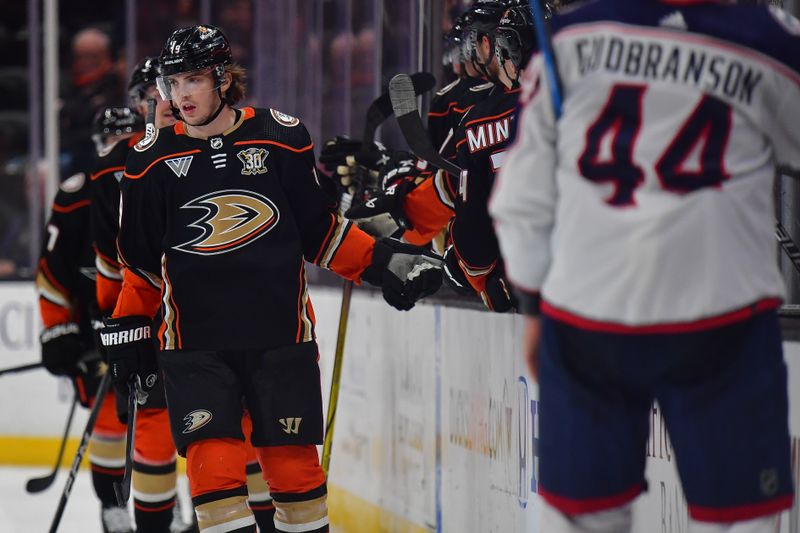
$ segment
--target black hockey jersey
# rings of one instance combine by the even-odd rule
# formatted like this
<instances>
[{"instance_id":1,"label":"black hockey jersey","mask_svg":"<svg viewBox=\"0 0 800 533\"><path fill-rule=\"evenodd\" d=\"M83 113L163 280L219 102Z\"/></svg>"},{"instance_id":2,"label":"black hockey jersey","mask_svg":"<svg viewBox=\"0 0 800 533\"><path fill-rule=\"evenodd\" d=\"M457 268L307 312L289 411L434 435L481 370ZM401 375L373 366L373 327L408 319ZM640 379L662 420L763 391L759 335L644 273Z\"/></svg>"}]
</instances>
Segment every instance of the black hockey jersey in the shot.
<instances>
[{"instance_id":1,"label":"black hockey jersey","mask_svg":"<svg viewBox=\"0 0 800 533\"><path fill-rule=\"evenodd\" d=\"M116 241L119 228L119 216L120 182L123 176L128 151L143 136L139 134L129 138L121 140L100 153L91 173L91 206L90 211L92 239L96 256L95 263L97 271L97 299L100 310L105 313L113 310L122 282L121 264L117 258Z\"/></svg>"},{"instance_id":2,"label":"black hockey jersey","mask_svg":"<svg viewBox=\"0 0 800 533\"><path fill-rule=\"evenodd\" d=\"M478 78L464 77L457 80L439 90L431 101L427 125L430 139L434 147L441 148L447 139L451 129L455 130L463 115L473 105L481 100L486 94L490 85L484 79Z\"/></svg>"},{"instance_id":3,"label":"black hockey jersey","mask_svg":"<svg viewBox=\"0 0 800 533\"><path fill-rule=\"evenodd\" d=\"M311 138L300 120L274 110L245 108L237 112L236 124L224 134L206 139L189 137L181 122L148 135L130 151L122 184L122 206L118 250L126 271L125 285L132 274L161 287L159 341L163 350L196 350L267 349L313 340L314 317L304 272L304 259L356 281L371 261L374 240L335 212L335 206L319 186ZM129 314L137 306L126 301L134 292L124 288L114 316Z\"/></svg>"},{"instance_id":4,"label":"black hockey jersey","mask_svg":"<svg viewBox=\"0 0 800 533\"><path fill-rule=\"evenodd\" d=\"M457 163L463 170L458 182L450 185L458 191L455 200L455 216L451 224L451 238L461 266L470 282L478 292L483 291L486 277L500 262L499 247L488 211L488 202L496 174L502 166L505 152L513 139L520 89L508 89L498 84L485 100L473 107L464 117L455 136L455 144L457 152Z\"/></svg>"},{"instance_id":5,"label":"black hockey jersey","mask_svg":"<svg viewBox=\"0 0 800 533\"><path fill-rule=\"evenodd\" d=\"M89 309L95 305L95 277L94 256L89 229L89 215L90 203L89 180L85 173L77 173L64 181L57 192L43 242L36 278L36 282L42 319L45 327L71 322L78 323L87 346L93 346L93 340Z\"/></svg>"}]
</instances>

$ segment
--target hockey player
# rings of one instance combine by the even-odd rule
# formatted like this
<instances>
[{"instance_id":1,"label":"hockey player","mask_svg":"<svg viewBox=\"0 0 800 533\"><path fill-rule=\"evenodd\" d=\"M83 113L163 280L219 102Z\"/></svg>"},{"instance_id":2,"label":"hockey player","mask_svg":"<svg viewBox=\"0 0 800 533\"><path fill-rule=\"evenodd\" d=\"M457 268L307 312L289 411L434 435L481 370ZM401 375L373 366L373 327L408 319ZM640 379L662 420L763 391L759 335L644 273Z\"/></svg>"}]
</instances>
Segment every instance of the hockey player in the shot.
<instances>
[{"instance_id":1,"label":"hockey player","mask_svg":"<svg viewBox=\"0 0 800 533\"><path fill-rule=\"evenodd\" d=\"M689 532L778 532L779 513L793 506L786 378L777 312L784 289L776 261L772 188L777 163L800 168L800 138L798 127L800 22L777 8L696 1L598 0L552 18L553 41L564 99L561 117L557 119L541 54L535 57L524 78L520 128L516 145L509 152L490 204L507 272L518 292L526 318L525 352L532 374L538 377L541 404L539 493L543 497L542 532L629 532L632 502L645 488L645 451L652 401L657 400L664 416L690 515Z\"/></svg>"},{"instance_id":2,"label":"hockey player","mask_svg":"<svg viewBox=\"0 0 800 533\"><path fill-rule=\"evenodd\" d=\"M97 319L95 292L95 264L90 232L90 188L87 173L78 173L65 180L60 187L53 204L36 277L41 317L45 328L41 336L42 362L53 375L70 376L75 387L75 392L83 406L90 407L102 375L106 369L95 346L92 322ZM121 480L124 474L126 426L117 419L114 392L109 390L103 400L90 442L88 452L94 489L101 504L101 520L104 533L132 533L131 518L126 508L117 506L113 483ZM142 121L129 120L124 127L130 135L142 128ZM126 109L129 119L135 117Z\"/></svg>"},{"instance_id":3,"label":"hockey player","mask_svg":"<svg viewBox=\"0 0 800 533\"><path fill-rule=\"evenodd\" d=\"M244 436L240 422L244 403L253 418L252 438L275 504L276 532L327 532L326 486L315 445L322 441L321 396L313 314L304 274L305 259L357 281L364 280L382 286L385 299L398 308L409 309L418 298L436 290L442 279L438 260L399 242L374 240L335 213L330 199L318 185L311 140L300 120L275 110L232 107L244 97L244 70L233 62L228 41L218 28L204 25L175 30L160 55L159 89L181 119L174 127L157 129L134 147L126 162L118 249L125 268L122 291L113 316L102 333L115 380L125 382L133 376L147 390L159 380L153 339L159 343L158 362L163 373L172 430L179 452L186 455L191 494L201 532L255 532L255 521L246 504ZM157 325L149 318L158 310Z\"/></svg>"},{"instance_id":4,"label":"hockey player","mask_svg":"<svg viewBox=\"0 0 800 533\"><path fill-rule=\"evenodd\" d=\"M367 188L380 188L384 186L382 177L396 169L403 169L400 174L415 168L413 177L402 192L424 199L425 207L412 213L416 226L408 232L398 231L397 221L384 223L382 219L373 223L361 222L365 229L373 235L386 236L400 234L409 242L421 245L429 243L442 229L452 215L452 202L448 200L440 201L433 187L434 173L423 164L417 169L417 159L407 152L390 150L379 143L365 153L361 153L361 142L344 137L337 137L326 143L320 156L320 163L331 174L336 176L342 186L354 189L352 185L358 175L371 176ZM434 146L442 147L444 158L455 159L455 151L452 145L444 148L464 114L474 105L486 97L494 84L484 78L471 61L464 60L470 52L467 43L474 11L490 3L500 14L504 6L499 2L481 0L457 20L451 33L451 41L460 48L456 58L463 66L461 78L439 90L433 98L427 118L429 135ZM422 205L421 201L414 201L413 206Z\"/></svg>"},{"instance_id":5,"label":"hockey player","mask_svg":"<svg viewBox=\"0 0 800 533\"><path fill-rule=\"evenodd\" d=\"M487 209L488 198L496 173L502 165L505 150L511 142L515 127L520 74L534 48L533 20L528 6L507 7L497 2L477 4L471 11L471 61L495 82L488 95L465 114L450 142L455 149L457 165L463 169L460 176L452 176L440 170L431 183L432 191L421 195L409 181L418 179L419 171L415 165L407 166L385 176L391 181L384 197L351 208L346 215L356 219L374 219L387 209L401 226L425 229L425 236L436 234L450 219L450 245L445 256L445 278L454 289L465 294L477 293L489 310L503 313L514 308L514 299L506 282L495 235ZM430 225L432 199L453 208L435 219L436 225Z\"/></svg>"},{"instance_id":6,"label":"hockey player","mask_svg":"<svg viewBox=\"0 0 800 533\"><path fill-rule=\"evenodd\" d=\"M135 520L139 530L155 533L177 532L195 529L183 523L176 493L176 449L171 435L162 384L148 395L147 403L138 409L132 482ZM122 285L122 266L117 259L116 242L119 229L119 185L129 150L142 136L141 132L133 136L119 128L125 124L125 117L114 118L114 109L107 111L103 131L105 144L92 175L92 234L95 246L97 272L97 299L102 316L111 316ZM173 125L176 121L169 102L161 99L156 86L158 71L158 57L146 58L134 68L128 88L130 100L139 113L134 113L141 123L141 116L146 115L148 98L155 101L154 125L158 128ZM247 472L249 503L262 533L273 531L274 508L265 483L261 478L254 449L248 444Z\"/></svg>"}]
</instances>

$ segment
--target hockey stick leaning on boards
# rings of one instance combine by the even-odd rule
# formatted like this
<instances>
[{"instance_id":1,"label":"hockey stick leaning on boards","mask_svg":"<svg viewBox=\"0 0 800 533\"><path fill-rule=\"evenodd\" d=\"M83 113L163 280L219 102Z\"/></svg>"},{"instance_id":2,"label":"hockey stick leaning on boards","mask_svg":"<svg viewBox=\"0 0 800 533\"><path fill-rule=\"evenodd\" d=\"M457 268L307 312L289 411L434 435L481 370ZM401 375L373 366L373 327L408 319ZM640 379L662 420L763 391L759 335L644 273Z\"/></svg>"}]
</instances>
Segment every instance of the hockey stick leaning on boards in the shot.
<instances>
[{"instance_id":1,"label":"hockey stick leaning on boards","mask_svg":"<svg viewBox=\"0 0 800 533\"><path fill-rule=\"evenodd\" d=\"M353 287L353 281L345 280L343 284L342 298L337 335L326 420L321 464L326 476L329 471L336 412L337 408L346 333ZM375 99L367 110L362 140L362 153L367 151L373 144L375 133L380 124L392 115L392 105L389 93L385 92ZM433 88L436 80L429 72L419 72L411 76L416 94L421 94ZM353 197L359 197L364 183L364 179L359 179L357 185L359 190L351 197L342 199L342 213L350 206L345 204L345 200L351 201Z\"/></svg>"}]
</instances>

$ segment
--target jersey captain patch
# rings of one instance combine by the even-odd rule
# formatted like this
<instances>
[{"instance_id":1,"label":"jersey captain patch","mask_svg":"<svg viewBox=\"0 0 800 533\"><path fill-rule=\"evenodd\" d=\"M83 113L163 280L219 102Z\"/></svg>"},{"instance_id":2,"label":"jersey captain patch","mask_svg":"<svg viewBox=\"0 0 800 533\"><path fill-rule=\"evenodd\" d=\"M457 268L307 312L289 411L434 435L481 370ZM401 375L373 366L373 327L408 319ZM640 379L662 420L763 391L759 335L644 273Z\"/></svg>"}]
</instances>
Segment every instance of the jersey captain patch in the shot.
<instances>
[{"instance_id":1,"label":"jersey captain patch","mask_svg":"<svg viewBox=\"0 0 800 533\"><path fill-rule=\"evenodd\" d=\"M200 218L187 226L200 229L202 233L197 237L173 247L177 250L200 255L214 255L229 252L246 246L270 231L279 222L279 212L274 203L264 196L254 192L245 190L223 190L204 195L184 204L181 209L202 209L206 211Z\"/></svg>"},{"instance_id":2,"label":"jersey captain patch","mask_svg":"<svg viewBox=\"0 0 800 533\"><path fill-rule=\"evenodd\" d=\"M274 119L279 123L284 126L288 127L292 127L296 126L300 123L299 119L276 110L272 109L271 108L270 112Z\"/></svg>"}]
</instances>

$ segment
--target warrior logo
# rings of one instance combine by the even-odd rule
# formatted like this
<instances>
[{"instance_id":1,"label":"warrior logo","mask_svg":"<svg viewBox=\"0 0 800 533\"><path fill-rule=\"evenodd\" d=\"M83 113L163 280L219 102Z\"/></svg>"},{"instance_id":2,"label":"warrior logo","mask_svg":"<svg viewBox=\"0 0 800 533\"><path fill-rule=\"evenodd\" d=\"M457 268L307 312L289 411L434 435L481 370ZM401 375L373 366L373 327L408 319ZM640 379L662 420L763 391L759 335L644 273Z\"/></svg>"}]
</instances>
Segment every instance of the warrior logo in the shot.
<instances>
[{"instance_id":1,"label":"warrior logo","mask_svg":"<svg viewBox=\"0 0 800 533\"><path fill-rule=\"evenodd\" d=\"M211 193L195 199L183 205L182 209L202 209L207 212L199 219L187 226L202 229L201 235L187 242L174 246L174 249L200 255L214 255L232 251L244 247L269 232L279 222L279 213L274 203L264 196L254 192L245 190L224 190Z\"/></svg>"},{"instance_id":2,"label":"warrior logo","mask_svg":"<svg viewBox=\"0 0 800 533\"><path fill-rule=\"evenodd\" d=\"M251 147L237 153L237 156L244 166L241 172L242 175L253 175L267 173L266 159L270 152L266 150L267 149Z\"/></svg>"},{"instance_id":3,"label":"warrior logo","mask_svg":"<svg viewBox=\"0 0 800 533\"><path fill-rule=\"evenodd\" d=\"M183 434L187 434L197 430L209 423L213 417L212 413L203 409L199 409L191 412L183 418L186 427L182 432Z\"/></svg>"},{"instance_id":4,"label":"warrior logo","mask_svg":"<svg viewBox=\"0 0 800 533\"><path fill-rule=\"evenodd\" d=\"M300 425L302 418L282 418L278 420L282 427L283 431L288 434L298 434Z\"/></svg>"}]
</instances>

